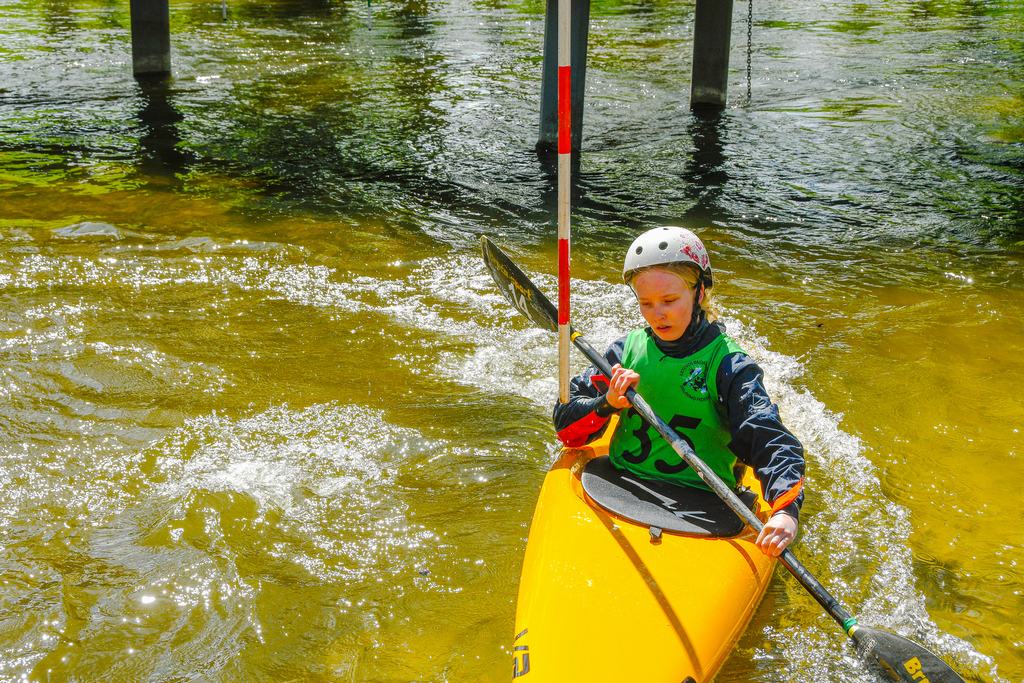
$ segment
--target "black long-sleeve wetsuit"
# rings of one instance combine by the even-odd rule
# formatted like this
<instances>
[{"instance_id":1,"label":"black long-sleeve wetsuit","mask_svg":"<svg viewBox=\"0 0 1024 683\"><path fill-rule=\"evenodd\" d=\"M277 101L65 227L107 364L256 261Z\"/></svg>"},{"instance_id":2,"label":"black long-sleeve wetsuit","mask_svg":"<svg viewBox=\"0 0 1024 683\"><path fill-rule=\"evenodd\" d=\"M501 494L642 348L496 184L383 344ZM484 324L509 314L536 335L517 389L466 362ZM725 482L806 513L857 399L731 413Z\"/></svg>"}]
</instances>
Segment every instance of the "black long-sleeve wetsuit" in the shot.
<instances>
[{"instance_id":1,"label":"black long-sleeve wetsuit","mask_svg":"<svg viewBox=\"0 0 1024 683\"><path fill-rule=\"evenodd\" d=\"M723 359L717 372L718 408L732 436L729 447L739 461L753 468L762 486L766 499L775 511L783 510L797 518L803 501L804 450L800 442L784 425L763 384L763 370L745 353L733 353ZM608 378L592 366L571 380L569 403L555 403L553 419L559 438L568 446L580 446L597 437L617 410L606 401ZM682 358L699 351L725 331L721 323L708 321L701 311L694 322L680 340L668 342L659 339L647 328L659 349L668 356ZM609 346L604 355L611 366L621 362L625 336Z\"/></svg>"}]
</instances>

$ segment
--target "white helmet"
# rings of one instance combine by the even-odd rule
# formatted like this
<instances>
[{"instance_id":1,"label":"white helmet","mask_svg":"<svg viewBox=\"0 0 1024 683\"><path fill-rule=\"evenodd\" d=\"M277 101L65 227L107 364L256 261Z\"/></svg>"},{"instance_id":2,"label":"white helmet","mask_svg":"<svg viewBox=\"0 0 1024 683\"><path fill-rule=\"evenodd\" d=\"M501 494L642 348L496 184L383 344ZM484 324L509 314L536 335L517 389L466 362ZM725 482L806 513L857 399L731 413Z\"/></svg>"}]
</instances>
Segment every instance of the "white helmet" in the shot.
<instances>
[{"instance_id":1,"label":"white helmet","mask_svg":"<svg viewBox=\"0 0 1024 683\"><path fill-rule=\"evenodd\" d=\"M699 270L706 287L711 288L713 284L712 272L707 251L700 239L690 230L674 226L665 226L652 229L638 236L630 246L625 258L623 270L623 281L628 283L631 275L637 270L647 267L677 263L693 263Z\"/></svg>"}]
</instances>

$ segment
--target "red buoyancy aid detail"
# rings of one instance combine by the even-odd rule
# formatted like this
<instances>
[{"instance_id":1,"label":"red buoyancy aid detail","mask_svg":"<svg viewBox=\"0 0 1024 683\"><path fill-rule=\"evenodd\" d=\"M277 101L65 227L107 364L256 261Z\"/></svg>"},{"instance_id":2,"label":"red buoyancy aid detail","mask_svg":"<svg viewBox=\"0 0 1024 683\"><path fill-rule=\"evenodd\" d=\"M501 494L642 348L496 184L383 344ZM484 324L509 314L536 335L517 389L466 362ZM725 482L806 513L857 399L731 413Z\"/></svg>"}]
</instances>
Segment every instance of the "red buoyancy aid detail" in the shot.
<instances>
[{"instance_id":1,"label":"red buoyancy aid detail","mask_svg":"<svg viewBox=\"0 0 1024 683\"><path fill-rule=\"evenodd\" d=\"M802 477L798 482L785 493L772 502L772 512L773 514L784 508L785 508L796 500L802 490L804 480Z\"/></svg>"},{"instance_id":2,"label":"red buoyancy aid detail","mask_svg":"<svg viewBox=\"0 0 1024 683\"><path fill-rule=\"evenodd\" d=\"M592 411L564 428L558 432L558 438L568 447L580 447L589 441L591 437L607 423L610 417L598 415L596 411ZM609 379L602 374L595 374L590 377L591 386L603 393L607 390L610 384Z\"/></svg>"},{"instance_id":3,"label":"red buoyancy aid detail","mask_svg":"<svg viewBox=\"0 0 1024 683\"><path fill-rule=\"evenodd\" d=\"M570 425L558 432L559 439L567 446L573 448L580 447L587 443L591 436L605 425L611 417L606 416L604 417L598 415L596 411L592 411Z\"/></svg>"}]
</instances>

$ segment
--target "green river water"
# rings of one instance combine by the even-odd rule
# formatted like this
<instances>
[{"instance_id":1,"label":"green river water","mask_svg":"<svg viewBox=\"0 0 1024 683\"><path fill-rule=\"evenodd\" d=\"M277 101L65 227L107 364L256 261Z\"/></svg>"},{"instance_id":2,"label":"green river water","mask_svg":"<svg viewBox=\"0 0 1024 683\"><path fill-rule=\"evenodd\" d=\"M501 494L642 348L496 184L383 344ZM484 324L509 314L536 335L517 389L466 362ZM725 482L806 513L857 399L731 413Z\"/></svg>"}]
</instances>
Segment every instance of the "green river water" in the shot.
<instances>
[{"instance_id":1,"label":"green river water","mask_svg":"<svg viewBox=\"0 0 1024 683\"><path fill-rule=\"evenodd\" d=\"M477 255L476 234L489 234L554 292L555 178L535 154L544 6L540 1L471 0L350 3L335 0L171 1L173 79L142 84L131 77L128 3L103 0L0 0L0 680L508 681L517 583L532 508L556 446L550 418L556 363L554 338L530 327L501 300ZM693 3L593 0L583 151L574 210L574 322L600 345L641 320L617 275L624 247L645 227L671 222L697 229L711 248L725 323L762 365L785 421L807 446L808 484L798 554L861 620L919 640L978 681L1024 681L1024 276L1024 3L1019 1L761 2L754 5L751 99L745 98L746 4L736 3L730 107L718 117L695 118L687 107ZM780 572L718 681L875 681L815 602Z\"/></svg>"}]
</instances>

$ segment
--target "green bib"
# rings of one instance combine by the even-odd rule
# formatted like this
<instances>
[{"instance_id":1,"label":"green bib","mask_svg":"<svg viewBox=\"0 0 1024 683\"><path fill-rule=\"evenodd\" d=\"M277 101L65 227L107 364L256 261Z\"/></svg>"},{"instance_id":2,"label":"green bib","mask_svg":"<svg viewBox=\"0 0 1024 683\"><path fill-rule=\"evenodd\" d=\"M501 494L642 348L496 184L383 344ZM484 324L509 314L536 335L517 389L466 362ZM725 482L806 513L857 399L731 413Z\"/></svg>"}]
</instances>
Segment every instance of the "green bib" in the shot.
<instances>
[{"instance_id":1,"label":"green bib","mask_svg":"<svg viewBox=\"0 0 1024 683\"><path fill-rule=\"evenodd\" d=\"M716 383L717 373L722 359L729 354L744 351L725 333L697 352L684 358L673 358L662 353L646 330L634 330L626 336L621 365L639 373L640 380L637 390L660 417L692 446L697 454L732 489L736 483L733 467L736 459L728 447L732 436L717 407L719 400ZM623 412L610 444L610 459L615 466L645 478L708 489L693 469L686 464L665 440L631 408Z\"/></svg>"}]
</instances>

